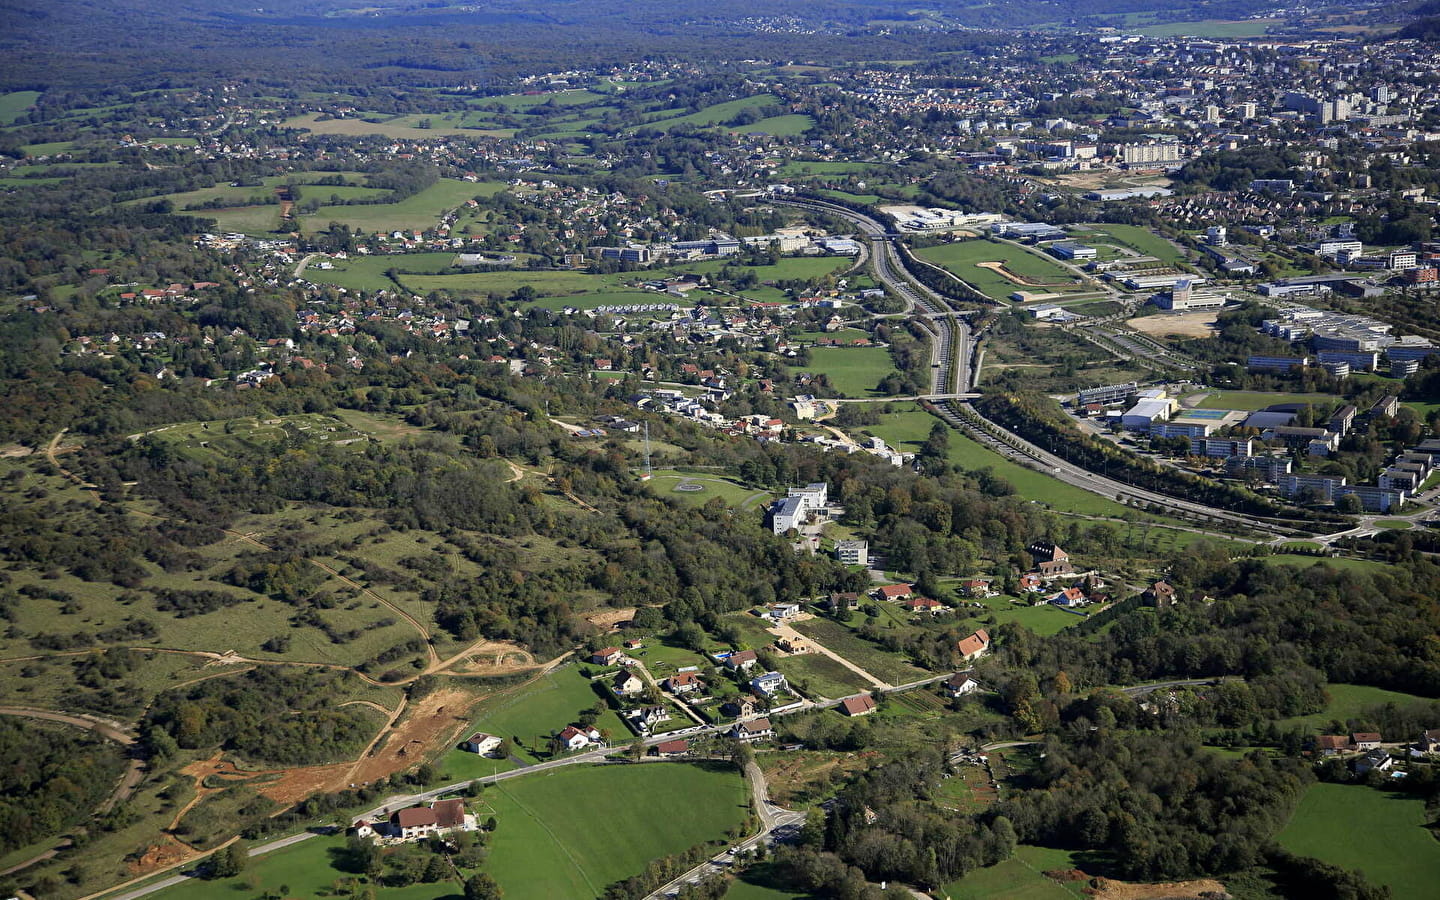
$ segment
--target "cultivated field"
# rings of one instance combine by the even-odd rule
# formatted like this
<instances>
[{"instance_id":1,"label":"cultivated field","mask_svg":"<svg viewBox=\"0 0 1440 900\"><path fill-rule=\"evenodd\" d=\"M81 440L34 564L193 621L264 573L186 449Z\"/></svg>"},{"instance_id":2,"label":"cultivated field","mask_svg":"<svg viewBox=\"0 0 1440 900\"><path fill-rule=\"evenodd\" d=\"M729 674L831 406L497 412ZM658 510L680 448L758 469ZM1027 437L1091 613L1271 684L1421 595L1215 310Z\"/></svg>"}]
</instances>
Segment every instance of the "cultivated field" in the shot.
<instances>
[{"instance_id":1,"label":"cultivated field","mask_svg":"<svg viewBox=\"0 0 1440 900\"><path fill-rule=\"evenodd\" d=\"M1212 337L1216 323L1213 311L1200 312L1167 314L1144 316L1127 320L1124 324L1133 330L1161 338L1176 336L1183 339Z\"/></svg>"}]
</instances>

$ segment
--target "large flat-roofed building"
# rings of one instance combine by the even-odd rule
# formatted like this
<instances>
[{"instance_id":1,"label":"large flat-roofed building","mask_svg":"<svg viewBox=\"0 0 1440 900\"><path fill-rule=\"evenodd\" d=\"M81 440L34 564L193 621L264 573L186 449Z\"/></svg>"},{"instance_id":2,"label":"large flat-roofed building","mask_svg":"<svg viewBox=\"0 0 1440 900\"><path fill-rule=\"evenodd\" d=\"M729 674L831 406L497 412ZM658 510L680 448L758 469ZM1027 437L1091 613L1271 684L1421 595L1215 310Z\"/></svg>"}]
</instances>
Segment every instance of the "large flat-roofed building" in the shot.
<instances>
[{"instance_id":1,"label":"large flat-roofed building","mask_svg":"<svg viewBox=\"0 0 1440 900\"><path fill-rule=\"evenodd\" d=\"M840 564L869 566L868 542L863 540L842 540L836 542L836 557Z\"/></svg>"},{"instance_id":2,"label":"large flat-roofed building","mask_svg":"<svg viewBox=\"0 0 1440 900\"><path fill-rule=\"evenodd\" d=\"M1247 358L1246 368L1250 371L1279 371L1284 372L1296 368L1302 368L1310 364L1310 359L1306 356L1295 357L1252 355Z\"/></svg>"},{"instance_id":3,"label":"large flat-roofed building","mask_svg":"<svg viewBox=\"0 0 1440 900\"><path fill-rule=\"evenodd\" d=\"M1077 405L1083 406L1093 403L1105 405L1124 402L1139 391L1138 382L1127 383L1102 386L1080 390L1077 396Z\"/></svg>"},{"instance_id":4,"label":"large flat-roofed building","mask_svg":"<svg viewBox=\"0 0 1440 900\"><path fill-rule=\"evenodd\" d=\"M991 225L992 232L1002 237L1017 240L1038 242L1063 240L1068 237L1067 233L1061 228L1044 223L1025 223L1010 222Z\"/></svg>"},{"instance_id":5,"label":"large flat-roofed building","mask_svg":"<svg viewBox=\"0 0 1440 900\"><path fill-rule=\"evenodd\" d=\"M1313 492L1319 501L1333 502L1338 490L1346 485L1346 479L1342 476L1332 476L1297 474L1292 473L1279 476L1275 481L1282 495L1288 498L1297 497L1307 492Z\"/></svg>"},{"instance_id":6,"label":"large flat-roofed building","mask_svg":"<svg viewBox=\"0 0 1440 900\"><path fill-rule=\"evenodd\" d=\"M1235 439L1192 437L1190 442L1192 455L1214 457L1219 458L1248 457L1252 456L1253 442L1249 439Z\"/></svg>"},{"instance_id":7,"label":"large flat-roofed building","mask_svg":"<svg viewBox=\"0 0 1440 900\"><path fill-rule=\"evenodd\" d=\"M1321 349L1317 354L1317 360L1322 366L1331 363L1348 363L1352 371L1374 371L1378 366L1380 353L1373 351Z\"/></svg>"},{"instance_id":8,"label":"large flat-roofed building","mask_svg":"<svg viewBox=\"0 0 1440 900\"><path fill-rule=\"evenodd\" d=\"M1054 255L1061 259L1068 260L1076 260L1095 259L1099 256L1096 248L1080 244L1066 242L1053 244L1048 250Z\"/></svg>"},{"instance_id":9,"label":"large flat-roofed building","mask_svg":"<svg viewBox=\"0 0 1440 900\"><path fill-rule=\"evenodd\" d=\"M789 497L776 502L771 508L772 532L778 535L793 529L797 529L805 523L808 512L803 499L795 497Z\"/></svg>"},{"instance_id":10,"label":"large flat-roofed building","mask_svg":"<svg viewBox=\"0 0 1440 900\"><path fill-rule=\"evenodd\" d=\"M1140 431L1148 431L1155 421L1168 419L1174 407L1174 401L1167 398L1146 398L1139 401L1121 416L1121 423L1125 428Z\"/></svg>"},{"instance_id":11,"label":"large flat-roofed building","mask_svg":"<svg viewBox=\"0 0 1440 900\"><path fill-rule=\"evenodd\" d=\"M1258 474L1264 481L1274 483L1282 476L1291 473L1292 461L1287 457L1263 456L1251 456L1249 457L1232 457L1226 460L1227 475L1238 478L1245 478L1252 473Z\"/></svg>"},{"instance_id":12,"label":"large flat-roofed building","mask_svg":"<svg viewBox=\"0 0 1440 900\"><path fill-rule=\"evenodd\" d=\"M1192 287L1206 283L1207 279L1201 276L1186 273L1174 272L1158 272L1146 274L1136 274L1123 278L1123 283L1129 290L1149 290L1170 289L1180 282L1188 282Z\"/></svg>"},{"instance_id":13,"label":"large flat-roofed building","mask_svg":"<svg viewBox=\"0 0 1440 900\"><path fill-rule=\"evenodd\" d=\"M1374 513L1386 513L1399 508L1404 503L1405 497L1404 492L1376 486L1357 486L1342 486L1334 492L1336 497L1354 496L1359 499L1364 511Z\"/></svg>"}]
</instances>

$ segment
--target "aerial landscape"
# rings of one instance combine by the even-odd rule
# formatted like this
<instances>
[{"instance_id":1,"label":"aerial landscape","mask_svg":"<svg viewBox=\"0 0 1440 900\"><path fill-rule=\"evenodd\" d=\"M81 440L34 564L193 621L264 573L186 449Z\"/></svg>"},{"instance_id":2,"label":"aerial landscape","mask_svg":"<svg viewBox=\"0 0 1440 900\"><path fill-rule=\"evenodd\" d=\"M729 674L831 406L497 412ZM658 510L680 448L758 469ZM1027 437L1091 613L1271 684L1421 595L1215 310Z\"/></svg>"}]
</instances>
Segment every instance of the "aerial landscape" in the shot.
<instances>
[{"instance_id":1,"label":"aerial landscape","mask_svg":"<svg viewBox=\"0 0 1440 900\"><path fill-rule=\"evenodd\" d=\"M902 900L1434 900L1440 882L1440 0L1275 5L1248 0L994 0L988 3L479 0L364 5L305 0L242 8L213 0L0 0L0 897L21 900Z\"/></svg>"}]
</instances>

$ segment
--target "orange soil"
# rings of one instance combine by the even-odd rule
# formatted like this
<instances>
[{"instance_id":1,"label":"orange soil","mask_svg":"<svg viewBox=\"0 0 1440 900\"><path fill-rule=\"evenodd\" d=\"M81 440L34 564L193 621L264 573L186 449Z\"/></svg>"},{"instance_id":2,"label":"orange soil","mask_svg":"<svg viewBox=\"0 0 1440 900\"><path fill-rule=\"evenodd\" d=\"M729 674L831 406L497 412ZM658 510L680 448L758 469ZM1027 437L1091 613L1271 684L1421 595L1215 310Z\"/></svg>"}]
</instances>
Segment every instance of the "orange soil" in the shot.
<instances>
[{"instance_id":1,"label":"orange soil","mask_svg":"<svg viewBox=\"0 0 1440 900\"><path fill-rule=\"evenodd\" d=\"M628 607L602 610L588 614L584 617L586 621L604 631L618 630L617 626L623 622L628 622L632 620L636 611L636 607Z\"/></svg>"},{"instance_id":2,"label":"orange soil","mask_svg":"<svg viewBox=\"0 0 1440 900\"><path fill-rule=\"evenodd\" d=\"M356 765L348 780L357 784L376 780L420 763L431 749L459 741L460 733L469 723L468 710L481 698L474 694L452 689L434 691L412 706L401 721L377 743L370 753Z\"/></svg>"},{"instance_id":3,"label":"orange soil","mask_svg":"<svg viewBox=\"0 0 1440 900\"><path fill-rule=\"evenodd\" d=\"M509 674L533 668L538 665L533 655L519 644L497 641L489 641L476 644L465 651L464 658L450 668L451 673L490 676Z\"/></svg>"},{"instance_id":4,"label":"orange soil","mask_svg":"<svg viewBox=\"0 0 1440 900\"><path fill-rule=\"evenodd\" d=\"M1086 889L1086 893L1100 900L1199 900L1206 897L1229 897L1221 882L1209 879L1172 883L1150 884L1135 884L1100 878L1095 880L1098 884L1097 888Z\"/></svg>"}]
</instances>

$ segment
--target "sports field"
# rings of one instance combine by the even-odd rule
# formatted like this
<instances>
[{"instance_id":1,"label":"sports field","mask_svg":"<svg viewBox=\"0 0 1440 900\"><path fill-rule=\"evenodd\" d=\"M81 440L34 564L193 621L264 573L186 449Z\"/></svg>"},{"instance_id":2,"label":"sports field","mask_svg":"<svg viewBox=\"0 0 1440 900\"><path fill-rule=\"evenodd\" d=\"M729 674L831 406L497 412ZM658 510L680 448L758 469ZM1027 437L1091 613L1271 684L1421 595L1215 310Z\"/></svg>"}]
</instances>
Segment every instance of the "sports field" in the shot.
<instances>
[{"instance_id":1,"label":"sports field","mask_svg":"<svg viewBox=\"0 0 1440 900\"><path fill-rule=\"evenodd\" d=\"M1309 788L1287 827L1278 835L1279 844L1294 853L1314 857L1345 868L1361 870L1370 881L1388 886L1396 898L1433 897L1440 882L1440 845L1425 827L1429 820L1422 800L1393 794L1360 785L1317 783Z\"/></svg>"},{"instance_id":2,"label":"sports field","mask_svg":"<svg viewBox=\"0 0 1440 900\"><path fill-rule=\"evenodd\" d=\"M915 250L917 256L944 268L997 301L1005 301L1011 293L1022 290L1034 292L1070 292L1084 290L1085 286L1069 271L1039 254L1013 245L985 240L969 240ZM1010 272L1031 284L1019 283L990 268L981 267L980 263L1000 263Z\"/></svg>"},{"instance_id":3,"label":"sports field","mask_svg":"<svg viewBox=\"0 0 1440 900\"><path fill-rule=\"evenodd\" d=\"M1339 398L1328 394L1276 393L1245 391L1219 391L1207 395L1198 405L1200 409L1228 409L1246 411L1256 411L1280 404L1310 404L1321 409L1330 409L1340 404Z\"/></svg>"},{"instance_id":4,"label":"sports field","mask_svg":"<svg viewBox=\"0 0 1440 900\"><path fill-rule=\"evenodd\" d=\"M509 781L488 788L476 810L482 816L495 815L498 826L491 839L491 854L486 868L504 890L506 900L588 900L602 894L608 884L638 873L654 858L683 851L698 843L724 839L726 831L740 826L749 815L747 786L739 773L727 766L705 767L680 763L648 763L638 765L572 766Z\"/></svg>"}]
</instances>

